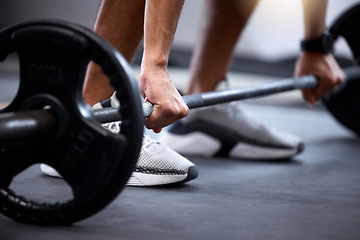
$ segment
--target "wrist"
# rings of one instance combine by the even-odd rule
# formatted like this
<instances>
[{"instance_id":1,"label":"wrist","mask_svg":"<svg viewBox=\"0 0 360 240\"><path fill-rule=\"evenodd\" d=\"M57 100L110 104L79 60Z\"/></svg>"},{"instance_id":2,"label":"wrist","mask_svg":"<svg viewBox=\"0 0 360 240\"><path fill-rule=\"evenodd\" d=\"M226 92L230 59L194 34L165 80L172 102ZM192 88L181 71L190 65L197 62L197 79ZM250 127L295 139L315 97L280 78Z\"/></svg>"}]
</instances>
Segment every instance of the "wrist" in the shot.
<instances>
[{"instance_id":1,"label":"wrist","mask_svg":"<svg viewBox=\"0 0 360 240\"><path fill-rule=\"evenodd\" d=\"M334 39L331 34L331 33L326 30L319 36L314 38L306 39L302 40L300 44L301 50L301 51L306 52L315 52L324 54L328 54L332 52L333 50L333 45Z\"/></svg>"},{"instance_id":2,"label":"wrist","mask_svg":"<svg viewBox=\"0 0 360 240\"><path fill-rule=\"evenodd\" d=\"M145 70L158 69L166 69L168 64L168 54L163 54L156 52L152 51L152 52L144 50L144 51L141 63L141 69Z\"/></svg>"}]
</instances>

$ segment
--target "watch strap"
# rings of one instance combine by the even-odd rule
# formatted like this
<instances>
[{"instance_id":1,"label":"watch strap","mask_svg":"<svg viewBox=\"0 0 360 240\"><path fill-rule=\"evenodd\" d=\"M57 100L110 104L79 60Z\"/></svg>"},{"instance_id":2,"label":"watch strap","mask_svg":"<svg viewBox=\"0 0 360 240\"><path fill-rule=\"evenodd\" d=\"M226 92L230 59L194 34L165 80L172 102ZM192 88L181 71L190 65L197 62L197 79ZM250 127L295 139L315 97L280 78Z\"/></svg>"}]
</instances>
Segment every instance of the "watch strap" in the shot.
<instances>
[{"instance_id":1,"label":"watch strap","mask_svg":"<svg viewBox=\"0 0 360 240\"><path fill-rule=\"evenodd\" d=\"M325 54L332 52L333 44L333 38L330 33L326 31L320 37L312 39L304 40L301 41L301 50L304 51L319 52Z\"/></svg>"}]
</instances>

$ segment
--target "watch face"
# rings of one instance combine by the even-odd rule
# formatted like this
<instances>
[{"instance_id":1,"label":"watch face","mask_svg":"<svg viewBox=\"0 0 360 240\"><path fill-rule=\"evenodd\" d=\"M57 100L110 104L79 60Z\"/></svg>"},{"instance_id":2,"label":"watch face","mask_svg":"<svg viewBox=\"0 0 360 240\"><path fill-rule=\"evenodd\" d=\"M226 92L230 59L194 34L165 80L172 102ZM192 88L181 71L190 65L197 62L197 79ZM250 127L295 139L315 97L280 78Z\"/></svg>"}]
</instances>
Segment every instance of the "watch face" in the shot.
<instances>
[{"instance_id":1,"label":"watch face","mask_svg":"<svg viewBox=\"0 0 360 240\"><path fill-rule=\"evenodd\" d=\"M324 49L323 49L325 53L329 53L332 52L334 39L333 39L332 35L328 33L324 33L322 37L322 45Z\"/></svg>"}]
</instances>

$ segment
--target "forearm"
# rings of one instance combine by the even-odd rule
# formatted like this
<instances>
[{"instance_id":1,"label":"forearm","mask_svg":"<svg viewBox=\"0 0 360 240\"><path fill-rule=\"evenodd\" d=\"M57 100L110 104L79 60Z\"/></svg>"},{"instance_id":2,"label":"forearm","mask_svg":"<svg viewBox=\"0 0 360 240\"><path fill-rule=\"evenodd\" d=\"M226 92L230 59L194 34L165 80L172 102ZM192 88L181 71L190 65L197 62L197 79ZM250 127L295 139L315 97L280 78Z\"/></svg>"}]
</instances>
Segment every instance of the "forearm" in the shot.
<instances>
[{"instance_id":1,"label":"forearm","mask_svg":"<svg viewBox=\"0 0 360 240\"><path fill-rule=\"evenodd\" d=\"M304 99L311 105L315 104L316 100L318 100L333 89L333 87L343 82L344 76L341 69L332 55L329 46L325 46L322 41L319 43L323 46L309 47L305 48L304 41L302 44L303 51L300 55L295 66L295 76L298 76L310 74L315 75L319 81L318 87L314 89L302 91ZM304 24L304 40L308 40L317 41L322 39L319 37L325 37L324 32L326 29L325 21L327 4L327 0L303 0Z\"/></svg>"},{"instance_id":2,"label":"forearm","mask_svg":"<svg viewBox=\"0 0 360 240\"><path fill-rule=\"evenodd\" d=\"M162 127L166 126L186 116L189 110L183 101L180 95L172 83L167 68L169 55L177 25L184 1L182 0L147 0L145 8L144 41L144 52L141 66L140 87L141 92L144 98L154 104L154 110L150 117L146 119L145 124L147 128L151 129L155 132L160 132Z\"/></svg>"},{"instance_id":3,"label":"forearm","mask_svg":"<svg viewBox=\"0 0 360 240\"><path fill-rule=\"evenodd\" d=\"M150 66L155 66L166 67L168 60L170 51L172 44L173 39L184 1L185 0L147 0L145 8L144 40L144 44L143 67Z\"/></svg>"},{"instance_id":4,"label":"forearm","mask_svg":"<svg viewBox=\"0 0 360 240\"><path fill-rule=\"evenodd\" d=\"M304 39L310 39L319 37L325 30L326 29L325 22L326 13L327 5L328 0L302 0L303 7L304 23Z\"/></svg>"}]
</instances>

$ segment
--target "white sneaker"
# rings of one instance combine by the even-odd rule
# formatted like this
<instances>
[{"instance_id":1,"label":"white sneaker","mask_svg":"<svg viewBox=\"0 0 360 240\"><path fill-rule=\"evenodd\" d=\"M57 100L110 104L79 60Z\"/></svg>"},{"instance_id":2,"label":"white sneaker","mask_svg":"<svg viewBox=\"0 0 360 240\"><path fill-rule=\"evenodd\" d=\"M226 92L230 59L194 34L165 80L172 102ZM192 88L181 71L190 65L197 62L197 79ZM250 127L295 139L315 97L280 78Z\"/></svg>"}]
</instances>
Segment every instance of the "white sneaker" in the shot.
<instances>
[{"instance_id":1,"label":"white sneaker","mask_svg":"<svg viewBox=\"0 0 360 240\"><path fill-rule=\"evenodd\" d=\"M126 185L129 186L154 186L184 183L196 178L198 175L198 169L194 164L187 159L161 143L152 139L145 135L144 136L142 146L136 167L134 172L133 172ZM41 164L40 167L42 172L53 177L61 177L57 171L51 167L45 164ZM103 127L114 133L118 133L120 130L119 122L102 123ZM101 104L99 102L93 106L93 109L102 108Z\"/></svg>"},{"instance_id":2,"label":"white sneaker","mask_svg":"<svg viewBox=\"0 0 360 240\"><path fill-rule=\"evenodd\" d=\"M159 142L149 138L149 137L144 134L143 143L135 170L129 179L126 185L129 186L154 186L184 183L196 178L198 175L198 170L195 165L184 157ZM41 164L40 167L41 171L47 175L54 177L61 177L61 175L53 168L46 164Z\"/></svg>"},{"instance_id":3,"label":"white sneaker","mask_svg":"<svg viewBox=\"0 0 360 240\"><path fill-rule=\"evenodd\" d=\"M128 186L153 186L186 182L196 178L198 175L198 169L193 163L163 144L148 137L149 136L144 135L143 142L138 161L135 169L127 183Z\"/></svg>"},{"instance_id":4,"label":"white sneaker","mask_svg":"<svg viewBox=\"0 0 360 240\"><path fill-rule=\"evenodd\" d=\"M183 119L167 128L161 135L161 141L177 152L184 155L194 155L206 157L221 156L236 158L259 160L284 159L290 158L302 151L304 146L301 140L297 137L265 125L257 120L248 113L244 112L239 105L239 103L232 102L214 106L195 109L190 110L188 117Z\"/></svg>"}]
</instances>

